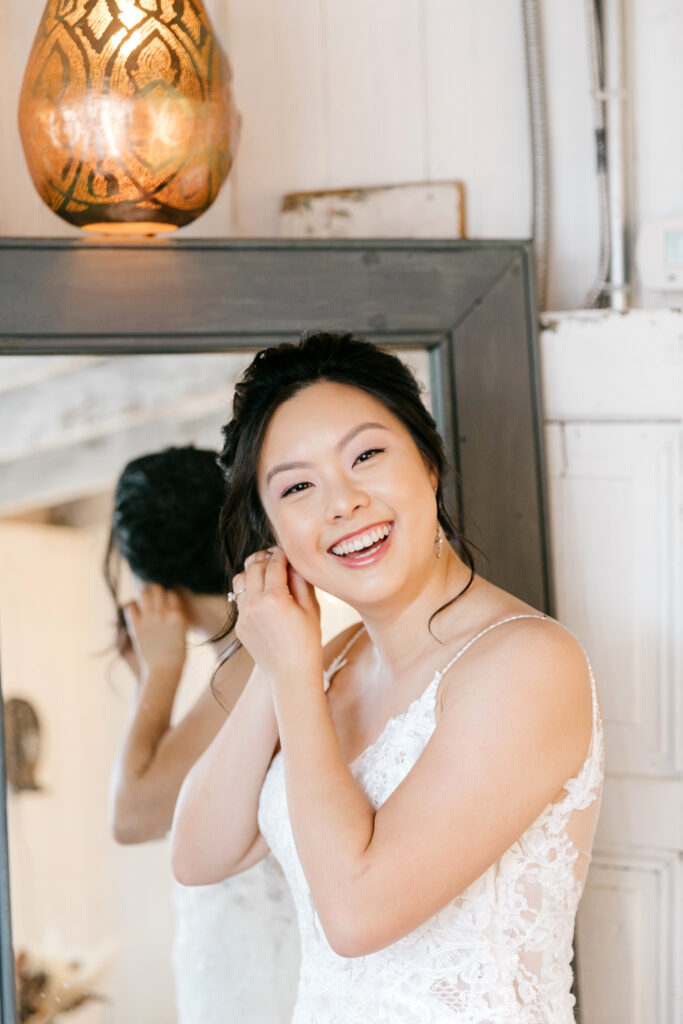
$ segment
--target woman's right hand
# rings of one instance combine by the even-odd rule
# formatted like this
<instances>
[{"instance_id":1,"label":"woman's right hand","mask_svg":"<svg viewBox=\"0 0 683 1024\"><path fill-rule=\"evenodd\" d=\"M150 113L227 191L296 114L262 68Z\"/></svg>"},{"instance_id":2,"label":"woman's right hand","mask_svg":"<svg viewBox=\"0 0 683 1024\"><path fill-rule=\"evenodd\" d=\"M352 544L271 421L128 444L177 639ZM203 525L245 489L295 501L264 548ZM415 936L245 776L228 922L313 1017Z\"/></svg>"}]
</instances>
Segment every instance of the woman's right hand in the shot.
<instances>
[{"instance_id":1,"label":"woman's right hand","mask_svg":"<svg viewBox=\"0 0 683 1024\"><path fill-rule=\"evenodd\" d=\"M145 682L149 675L157 670L175 678L179 682L186 656L186 634L188 625L181 600L176 593L157 584L144 584L139 599L126 605L123 611L136 658L140 668L139 677L141 682Z\"/></svg>"}]
</instances>

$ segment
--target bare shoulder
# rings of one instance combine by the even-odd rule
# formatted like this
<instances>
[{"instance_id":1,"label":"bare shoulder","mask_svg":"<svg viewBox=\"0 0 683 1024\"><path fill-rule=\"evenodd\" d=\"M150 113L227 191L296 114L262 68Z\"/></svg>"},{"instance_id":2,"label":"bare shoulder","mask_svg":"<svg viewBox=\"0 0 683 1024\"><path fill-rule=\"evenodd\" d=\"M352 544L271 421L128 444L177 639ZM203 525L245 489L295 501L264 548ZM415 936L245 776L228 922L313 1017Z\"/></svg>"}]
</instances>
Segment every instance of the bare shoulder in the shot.
<instances>
[{"instance_id":1,"label":"bare shoulder","mask_svg":"<svg viewBox=\"0 0 683 1024\"><path fill-rule=\"evenodd\" d=\"M531 687L542 687L551 691L560 688L575 691L579 695L586 692L591 693L589 664L579 640L562 624L550 617L541 618L539 612L537 617L512 618L498 623L478 639L466 653L470 665L491 675L497 675L502 667L507 666L519 680L528 679ZM463 657L463 668L466 663Z\"/></svg>"},{"instance_id":2,"label":"bare shoulder","mask_svg":"<svg viewBox=\"0 0 683 1024\"><path fill-rule=\"evenodd\" d=\"M442 712L452 709L471 714L478 706L482 714L490 715L493 710L521 726L522 720L532 731L541 730L546 739L559 738L577 753L577 765L581 763L592 727L592 690L589 663L580 642L570 631L554 618L514 618L497 625L476 641L456 663L458 673L449 673L445 678L438 704Z\"/></svg>"}]
</instances>

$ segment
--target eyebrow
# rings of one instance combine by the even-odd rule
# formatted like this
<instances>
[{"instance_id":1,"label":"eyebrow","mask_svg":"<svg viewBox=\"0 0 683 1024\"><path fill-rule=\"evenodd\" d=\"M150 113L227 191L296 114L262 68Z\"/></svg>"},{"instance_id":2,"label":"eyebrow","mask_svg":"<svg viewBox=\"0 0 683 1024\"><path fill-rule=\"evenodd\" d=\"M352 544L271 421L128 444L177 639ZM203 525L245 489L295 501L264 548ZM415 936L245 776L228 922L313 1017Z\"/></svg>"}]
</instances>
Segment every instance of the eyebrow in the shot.
<instances>
[{"instance_id":1,"label":"eyebrow","mask_svg":"<svg viewBox=\"0 0 683 1024\"><path fill-rule=\"evenodd\" d=\"M340 452L344 447L347 444L361 432L373 428L387 431L390 429L378 422L366 422L353 428L342 437L335 447L337 452ZM300 461L293 461L273 467L268 473L266 479L266 485L268 485L273 477L278 473L292 469L306 468L312 465L310 462Z\"/></svg>"}]
</instances>

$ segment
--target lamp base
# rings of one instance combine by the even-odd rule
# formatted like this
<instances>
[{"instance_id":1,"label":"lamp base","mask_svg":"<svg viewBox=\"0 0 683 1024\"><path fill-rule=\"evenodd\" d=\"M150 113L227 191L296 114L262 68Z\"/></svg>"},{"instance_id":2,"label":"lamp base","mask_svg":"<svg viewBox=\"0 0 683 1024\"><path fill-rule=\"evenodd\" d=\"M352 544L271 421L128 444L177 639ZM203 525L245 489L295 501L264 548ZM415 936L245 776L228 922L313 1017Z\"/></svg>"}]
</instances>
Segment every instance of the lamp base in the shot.
<instances>
[{"instance_id":1,"label":"lamp base","mask_svg":"<svg viewBox=\"0 0 683 1024\"><path fill-rule=\"evenodd\" d=\"M177 230L177 225L154 222L137 221L133 222L104 222L81 225L81 230L93 233L105 235L146 236L169 233Z\"/></svg>"}]
</instances>

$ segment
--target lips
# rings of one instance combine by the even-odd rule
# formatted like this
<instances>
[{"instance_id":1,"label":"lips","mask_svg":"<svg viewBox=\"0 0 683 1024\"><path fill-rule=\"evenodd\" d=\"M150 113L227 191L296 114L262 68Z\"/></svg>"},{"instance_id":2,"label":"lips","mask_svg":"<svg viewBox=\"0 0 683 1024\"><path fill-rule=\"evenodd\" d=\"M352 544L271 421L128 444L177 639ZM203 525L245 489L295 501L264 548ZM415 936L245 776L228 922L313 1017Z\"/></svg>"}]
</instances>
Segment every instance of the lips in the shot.
<instances>
[{"instance_id":1,"label":"lips","mask_svg":"<svg viewBox=\"0 0 683 1024\"><path fill-rule=\"evenodd\" d=\"M342 564L349 568L359 568L373 564L383 556L390 546L393 534L394 522L384 521L356 531L341 538L328 548L328 553Z\"/></svg>"},{"instance_id":2,"label":"lips","mask_svg":"<svg viewBox=\"0 0 683 1024\"><path fill-rule=\"evenodd\" d=\"M365 527L343 536L336 541L328 548L329 552L336 554L351 554L356 550L360 550L382 539L393 529L393 521L382 521Z\"/></svg>"}]
</instances>

